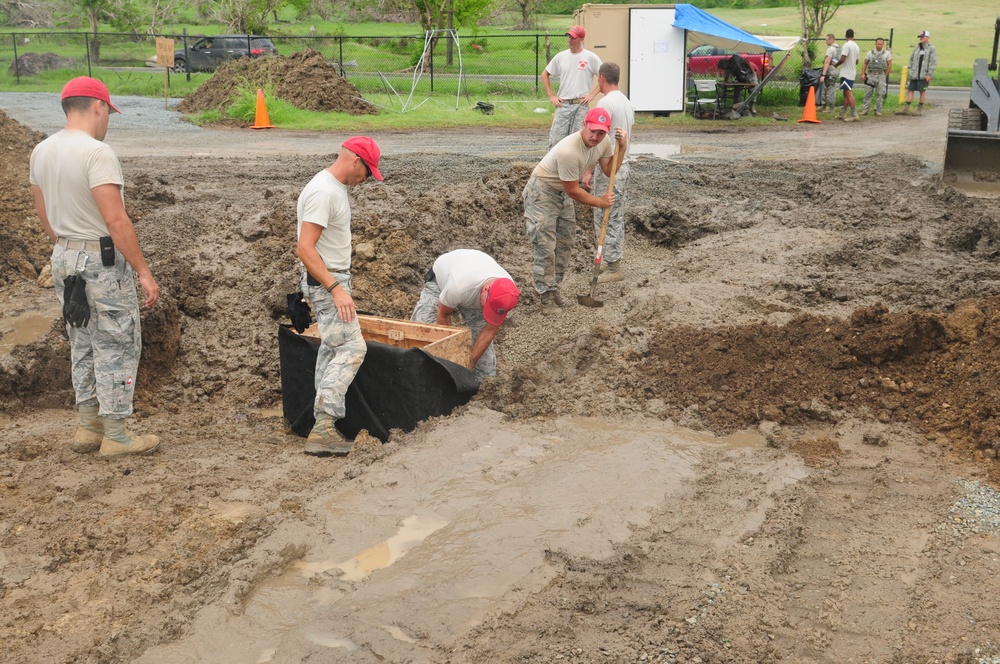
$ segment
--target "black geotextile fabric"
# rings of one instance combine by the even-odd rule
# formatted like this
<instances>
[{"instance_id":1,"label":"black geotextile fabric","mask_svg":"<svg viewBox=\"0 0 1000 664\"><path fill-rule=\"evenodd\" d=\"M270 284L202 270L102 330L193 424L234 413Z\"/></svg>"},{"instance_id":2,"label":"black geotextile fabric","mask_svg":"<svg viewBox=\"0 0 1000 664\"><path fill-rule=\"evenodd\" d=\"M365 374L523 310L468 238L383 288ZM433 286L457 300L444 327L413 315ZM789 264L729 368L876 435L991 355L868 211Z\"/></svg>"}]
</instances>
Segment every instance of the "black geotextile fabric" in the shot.
<instances>
[{"instance_id":1,"label":"black geotextile fabric","mask_svg":"<svg viewBox=\"0 0 1000 664\"><path fill-rule=\"evenodd\" d=\"M383 442L388 440L390 430L396 428L409 432L421 421L430 417L448 414L455 408L469 401L479 388L473 372L460 365L434 356L418 348L403 349L367 340L367 355L346 396L346 416L335 424L347 439L354 439L362 429ZM319 342L299 335L287 325L279 325L278 333L283 415L293 431L301 436L307 436L314 424L313 405L315 397L314 376Z\"/></svg>"}]
</instances>

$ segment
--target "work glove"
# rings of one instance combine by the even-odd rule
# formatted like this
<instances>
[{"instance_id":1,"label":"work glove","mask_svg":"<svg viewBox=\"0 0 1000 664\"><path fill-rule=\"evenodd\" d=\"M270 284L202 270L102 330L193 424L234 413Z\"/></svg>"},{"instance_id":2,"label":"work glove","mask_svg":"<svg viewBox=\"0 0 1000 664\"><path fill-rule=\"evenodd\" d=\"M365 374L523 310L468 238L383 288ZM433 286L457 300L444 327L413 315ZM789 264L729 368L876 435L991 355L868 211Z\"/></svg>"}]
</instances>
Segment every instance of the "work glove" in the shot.
<instances>
[{"instance_id":1,"label":"work glove","mask_svg":"<svg viewBox=\"0 0 1000 664\"><path fill-rule=\"evenodd\" d=\"M90 319L90 309L85 290L86 282L83 278L77 275L70 275L64 279L64 293L63 316L66 323L72 327L86 327Z\"/></svg>"},{"instance_id":2,"label":"work glove","mask_svg":"<svg viewBox=\"0 0 1000 664\"><path fill-rule=\"evenodd\" d=\"M306 301L302 292L298 292L286 295L288 315L291 320L293 328L300 334L306 330L311 325L312 321L311 309Z\"/></svg>"}]
</instances>

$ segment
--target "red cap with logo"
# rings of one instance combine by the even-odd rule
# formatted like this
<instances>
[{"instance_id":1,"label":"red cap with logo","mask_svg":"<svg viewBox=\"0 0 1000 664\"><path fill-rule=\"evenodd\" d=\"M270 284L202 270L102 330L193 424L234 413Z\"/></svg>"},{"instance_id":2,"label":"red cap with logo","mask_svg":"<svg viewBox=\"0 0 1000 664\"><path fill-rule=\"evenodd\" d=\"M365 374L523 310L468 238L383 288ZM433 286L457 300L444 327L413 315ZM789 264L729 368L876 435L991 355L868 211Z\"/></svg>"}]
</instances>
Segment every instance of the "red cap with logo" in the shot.
<instances>
[{"instance_id":1,"label":"red cap with logo","mask_svg":"<svg viewBox=\"0 0 1000 664\"><path fill-rule=\"evenodd\" d=\"M483 315L486 322L492 325L499 325L504 322L509 312L517 306L519 298L519 290L514 282L507 278L498 278L489 286L486 302L483 309Z\"/></svg>"},{"instance_id":2,"label":"red cap with logo","mask_svg":"<svg viewBox=\"0 0 1000 664\"><path fill-rule=\"evenodd\" d=\"M577 25L575 25L566 32L566 36L567 35L575 39L580 39L584 38L586 33L584 27Z\"/></svg>"},{"instance_id":3,"label":"red cap with logo","mask_svg":"<svg viewBox=\"0 0 1000 664\"><path fill-rule=\"evenodd\" d=\"M117 113L121 112L111 103L108 88L104 83L96 79L86 76L81 76L68 81L62 90L61 99L65 99L73 97L87 97L97 99L107 103L111 110Z\"/></svg>"},{"instance_id":4,"label":"red cap with logo","mask_svg":"<svg viewBox=\"0 0 1000 664\"><path fill-rule=\"evenodd\" d=\"M381 153L378 145L372 138L365 136L355 136L346 140L342 145L342 147L354 153L363 160L370 170L374 178L382 182L383 178L378 168Z\"/></svg>"},{"instance_id":5,"label":"red cap with logo","mask_svg":"<svg viewBox=\"0 0 1000 664\"><path fill-rule=\"evenodd\" d=\"M611 124L610 114L603 108L599 107L595 107L588 112L585 119L585 124L591 131L601 131L610 132Z\"/></svg>"}]
</instances>

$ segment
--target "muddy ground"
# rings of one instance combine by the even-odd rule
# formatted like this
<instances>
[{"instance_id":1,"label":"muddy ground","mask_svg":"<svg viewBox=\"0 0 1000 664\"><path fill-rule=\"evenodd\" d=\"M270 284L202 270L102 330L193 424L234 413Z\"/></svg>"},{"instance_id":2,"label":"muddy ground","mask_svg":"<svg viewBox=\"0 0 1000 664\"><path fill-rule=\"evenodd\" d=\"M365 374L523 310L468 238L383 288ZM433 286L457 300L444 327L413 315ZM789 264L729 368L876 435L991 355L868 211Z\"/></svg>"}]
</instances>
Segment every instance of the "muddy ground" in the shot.
<instances>
[{"instance_id":1,"label":"muddy ground","mask_svg":"<svg viewBox=\"0 0 1000 664\"><path fill-rule=\"evenodd\" d=\"M628 196L626 281L598 289L601 310L572 306L556 317L542 317L533 289L519 193L546 139L513 132L385 135L384 184L367 183L353 190L354 241L374 245L374 258L354 262L358 307L386 316L406 317L434 256L455 247L475 247L495 255L522 286L523 299L499 337L499 373L467 407L378 444L368 438L345 460L314 460L283 427L275 330L295 283L294 206L299 188L330 161L342 136L224 131L162 135L154 151L140 134L108 134L124 160L128 207L163 295L143 317L144 345L134 427L163 437L162 451L150 458L110 460L70 452L74 418L66 345L50 291L41 286L47 254L26 200L26 155L39 136L2 117L3 343L0 365L0 638L10 662L1000 662L998 446L1000 349L1000 230L996 202L938 188L947 109L936 108L922 118L870 118L854 126L782 124L751 130L673 132L639 127L636 141L669 151L670 159L637 154ZM567 296L588 293L593 246L590 215L583 209Z\"/></svg>"}]
</instances>

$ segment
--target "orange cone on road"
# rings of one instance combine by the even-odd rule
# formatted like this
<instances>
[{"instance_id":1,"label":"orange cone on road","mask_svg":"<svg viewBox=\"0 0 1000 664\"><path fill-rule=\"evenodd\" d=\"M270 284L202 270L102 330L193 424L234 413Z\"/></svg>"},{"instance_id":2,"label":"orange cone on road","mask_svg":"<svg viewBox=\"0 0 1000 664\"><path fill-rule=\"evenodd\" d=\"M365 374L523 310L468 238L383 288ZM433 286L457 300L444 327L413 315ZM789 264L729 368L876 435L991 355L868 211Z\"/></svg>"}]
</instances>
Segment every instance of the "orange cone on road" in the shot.
<instances>
[{"instance_id":1,"label":"orange cone on road","mask_svg":"<svg viewBox=\"0 0 1000 664\"><path fill-rule=\"evenodd\" d=\"M822 123L817 119L815 93L815 87L810 86L803 114L803 117L796 122Z\"/></svg>"},{"instance_id":2,"label":"orange cone on road","mask_svg":"<svg viewBox=\"0 0 1000 664\"><path fill-rule=\"evenodd\" d=\"M270 123L266 106L263 90L258 87L255 116L255 121L252 127L254 129L274 128Z\"/></svg>"}]
</instances>

